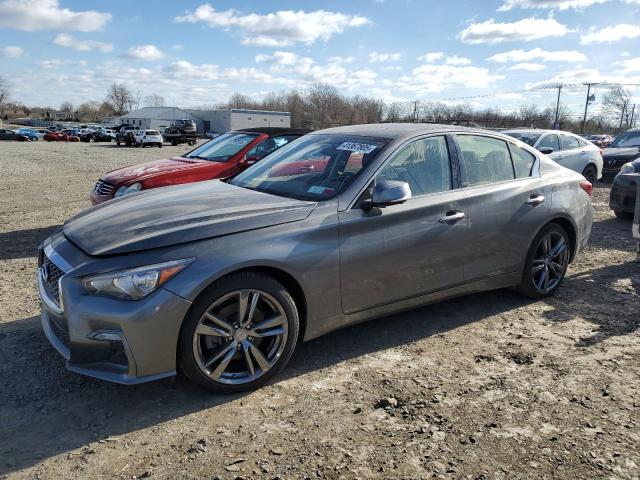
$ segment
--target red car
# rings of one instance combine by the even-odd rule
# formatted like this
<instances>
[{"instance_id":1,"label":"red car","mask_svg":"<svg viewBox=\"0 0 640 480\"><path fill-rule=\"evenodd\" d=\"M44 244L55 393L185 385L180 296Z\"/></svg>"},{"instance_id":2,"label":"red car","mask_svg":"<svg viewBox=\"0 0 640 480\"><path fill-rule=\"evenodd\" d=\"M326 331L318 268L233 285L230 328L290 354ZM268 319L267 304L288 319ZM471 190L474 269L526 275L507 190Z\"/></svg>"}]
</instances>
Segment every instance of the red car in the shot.
<instances>
[{"instance_id":1,"label":"red car","mask_svg":"<svg viewBox=\"0 0 640 480\"><path fill-rule=\"evenodd\" d=\"M271 152L308 132L304 130L272 127L268 128L253 128L228 132L213 139L182 156L149 162L122 168L107 173L97 182L90 196L93 205L130 193L153 188L214 179L222 179L232 177L258 161Z\"/></svg>"},{"instance_id":2,"label":"red car","mask_svg":"<svg viewBox=\"0 0 640 480\"><path fill-rule=\"evenodd\" d=\"M61 131L51 132L53 131L49 131L44 135L43 139L47 141L56 141L75 142L79 142L80 138Z\"/></svg>"}]
</instances>

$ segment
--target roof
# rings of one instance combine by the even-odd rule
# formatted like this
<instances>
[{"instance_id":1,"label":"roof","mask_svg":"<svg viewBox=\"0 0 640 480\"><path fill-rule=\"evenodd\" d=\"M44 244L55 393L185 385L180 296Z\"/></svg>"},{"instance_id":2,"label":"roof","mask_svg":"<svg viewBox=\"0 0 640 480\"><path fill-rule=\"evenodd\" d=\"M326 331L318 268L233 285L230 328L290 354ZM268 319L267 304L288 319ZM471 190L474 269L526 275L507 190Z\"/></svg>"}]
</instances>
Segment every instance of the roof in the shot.
<instances>
[{"instance_id":1,"label":"roof","mask_svg":"<svg viewBox=\"0 0 640 480\"><path fill-rule=\"evenodd\" d=\"M339 134L382 137L380 138L395 139L422 133L435 133L455 131L478 132L486 132L486 130L452 125L417 123L379 123L375 124L364 124L330 128L313 132L323 134Z\"/></svg>"},{"instance_id":2,"label":"roof","mask_svg":"<svg viewBox=\"0 0 640 480\"><path fill-rule=\"evenodd\" d=\"M293 135L305 135L311 132L311 130L289 128L279 127L265 127L263 128L257 127L253 128L248 128L233 130L239 132L262 133L272 136L284 135L288 134Z\"/></svg>"},{"instance_id":3,"label":"roof","mask_svg":"<svg viewBox=\"0 0 640 480\"><path fill-rule=\"evenodd\" d=\"M255 114L272 115L291 116L290 112L279 111L263 110L241 109L232 109L230 110L232 113Z\"/></svg>"},{"instance_id":4,"label":"roof","mask_svg":"<svg viewBox=\"0 0 640 480\"><path fill-rule=\"evenodd\" d=\"M145 107L138 110L133 111L121 116L120 119L149 119L168 120L189 119L193 119L192 115L184 110L177 107Z\"/></svg>"}]
</instances>

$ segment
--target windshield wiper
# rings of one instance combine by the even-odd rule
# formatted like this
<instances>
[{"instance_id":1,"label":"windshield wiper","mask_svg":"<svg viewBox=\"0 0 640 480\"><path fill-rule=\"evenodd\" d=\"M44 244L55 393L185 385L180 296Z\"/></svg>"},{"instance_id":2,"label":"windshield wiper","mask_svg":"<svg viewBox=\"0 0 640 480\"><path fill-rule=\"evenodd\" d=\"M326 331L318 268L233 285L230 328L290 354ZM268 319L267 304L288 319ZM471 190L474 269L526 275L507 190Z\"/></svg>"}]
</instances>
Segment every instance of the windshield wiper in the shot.
<instances>
[{"instance_id":1,"label":"windshield wiper","mask_svg":"<svg viewBox=\"0 0 640 480\"><path fill-rule=\"evenodd\" d=\"M205 157L197 155L189 155L189 156L185 158L193 158L195 159L210 160L206 157Z\"/></svg>"}]
</instances>

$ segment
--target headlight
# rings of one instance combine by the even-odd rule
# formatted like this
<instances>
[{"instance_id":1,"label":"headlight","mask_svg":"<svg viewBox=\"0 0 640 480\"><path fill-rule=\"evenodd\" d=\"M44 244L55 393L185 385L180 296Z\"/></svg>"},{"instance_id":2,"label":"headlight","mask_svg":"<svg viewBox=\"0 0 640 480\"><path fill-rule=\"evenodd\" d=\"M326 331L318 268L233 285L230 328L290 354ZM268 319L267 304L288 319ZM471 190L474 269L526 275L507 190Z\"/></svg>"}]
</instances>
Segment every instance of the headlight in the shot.
<instances>
[{"instance_id":1,"label":"headlight","mask_svg":"<svg viewBox=\"0 0 640 480\"><path fill-rule=\"evenodd\" d=\"M635 169L632 163L625 163L621 168L620 173L625 174L630 174L635 173Z\"/></svg>"},{"instance_id":2,"label":"headlight","mask_svg":"<svg viewBox=\"0 0 640 480\"><path fill-rule=\"evenodd\" d=\"M145 297L189 265L194 259L190 258L131 269L118 271L90 277L86 277L82 280L84 288L91 293L101 293L110 296L132 300L136 300Z\"/></svg>"},{"instance_id":3,"label":"headlight","mask_svg":"<svg viewBox=\"0 0 640 480\"><path fill-rule=\"evenodd\" d=\"M123 186L119 188L116 192L114 196L116 198L127 194L134 193L140 191L142 187L140 183L135 183L129 186Z\"/></svg>"}]
</instances>

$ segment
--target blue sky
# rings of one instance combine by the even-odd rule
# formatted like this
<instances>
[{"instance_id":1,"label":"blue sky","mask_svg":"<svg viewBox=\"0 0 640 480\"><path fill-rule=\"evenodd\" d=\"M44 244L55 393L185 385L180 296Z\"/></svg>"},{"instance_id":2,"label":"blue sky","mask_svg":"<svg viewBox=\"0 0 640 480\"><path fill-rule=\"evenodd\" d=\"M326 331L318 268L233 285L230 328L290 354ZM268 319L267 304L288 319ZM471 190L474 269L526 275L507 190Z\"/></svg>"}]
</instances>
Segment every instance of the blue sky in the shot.
<instances>
[{"instance_id":1,"label":"blue sky","mask_svg":"<svg viewBox=\"0 0 640 480\"><path fill-rule=\"evenodd\" d=\"M430 100L465 101L476 107L494 106L508 111L528 102L544 107L555 103L555 92L538 88L557 83L609 82L640 83L640 0L536 0L428 1L420 0L286 1L142 1L0 0L0 74L10 83L12 99L31 105L53 105L68 101L76 105L89 100L102 100L109 84L120 81L143 97L153 93L164 96L167 104L188 107L223 102L235 91L258 98L268 92L304 88L314 81L331 83L346 95L372 95L387 100ZM581 112L586 89L580 85L563 89L563 100L573 113ZM636 97L640 96L640 88L630 87ZM604 88L595 91L599 99Z\"/></svg>"}]
</instances>

